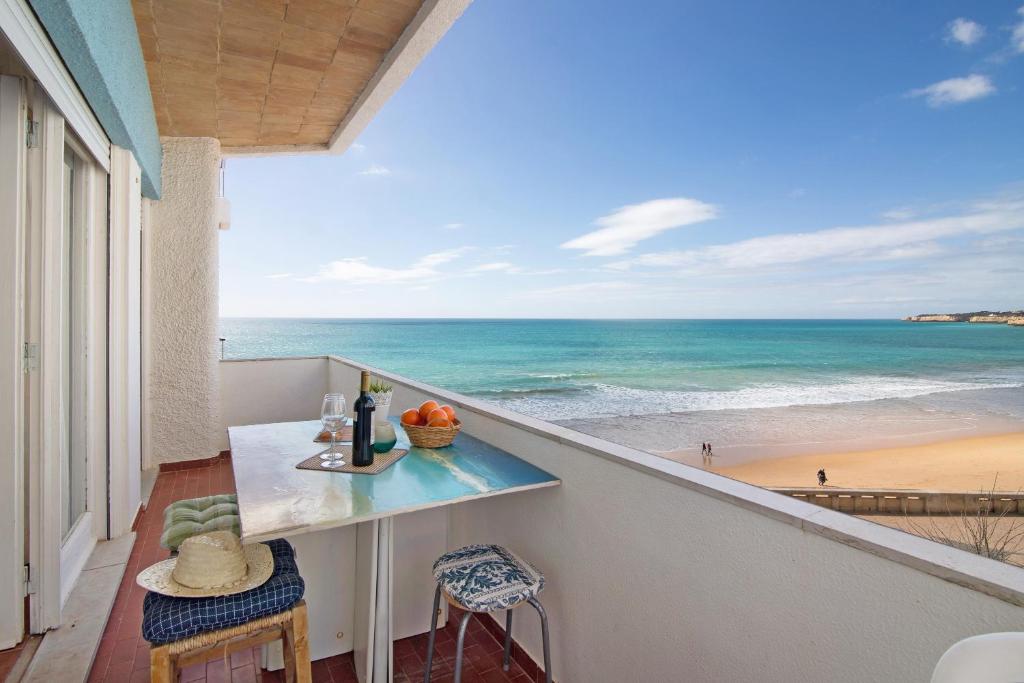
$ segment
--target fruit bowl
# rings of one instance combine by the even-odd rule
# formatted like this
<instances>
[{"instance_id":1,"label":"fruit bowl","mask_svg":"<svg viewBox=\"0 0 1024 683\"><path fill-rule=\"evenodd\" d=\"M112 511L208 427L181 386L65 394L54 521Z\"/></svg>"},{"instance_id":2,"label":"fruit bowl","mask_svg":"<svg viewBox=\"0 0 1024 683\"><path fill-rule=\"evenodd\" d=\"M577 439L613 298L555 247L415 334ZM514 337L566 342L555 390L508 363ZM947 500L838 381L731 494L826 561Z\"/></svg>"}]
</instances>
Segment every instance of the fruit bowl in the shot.
<instances>
[{"instance_id":1,"label":"fruit bowl","mask_svg":"<svg viewBox=\"0 0 1024 683\"><path fill-rule=\"evenodd\" d=\"M444 427L406 424L401 424L413 446L424 448L440 448L450 446L461 429L461 422L457 419L452 422L451 426Z\"/></svg>"}]
</instances>

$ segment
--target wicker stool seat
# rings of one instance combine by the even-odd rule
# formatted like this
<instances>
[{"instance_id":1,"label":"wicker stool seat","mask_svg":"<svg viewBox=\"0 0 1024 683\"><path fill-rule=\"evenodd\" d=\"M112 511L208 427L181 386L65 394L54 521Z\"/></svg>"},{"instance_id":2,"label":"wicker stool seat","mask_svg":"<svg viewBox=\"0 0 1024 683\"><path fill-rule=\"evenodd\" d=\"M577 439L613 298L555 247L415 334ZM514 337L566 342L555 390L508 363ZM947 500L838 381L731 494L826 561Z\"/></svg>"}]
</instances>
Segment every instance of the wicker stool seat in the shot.
<instances>
[{"instance_id":1,"label":"wicker stool seat","mask_svg":"<svg viewBox=\"0 0 1024 683\"><path fill-rule=\"evenodd\" d=\"M524 604L532 605L541 618L546 682L551 683L552 679L547 615L537 596L545 584L543 574L535 567L499 545L470 545L443 555L433 565L433 576L437 580L424 677L425 683L430 681L437 618L442 594L453 605L466 611L461 620L457 641L454 682L461 683L462 659L465 634L468 622L473 613L486 613L501 610L506 610L506 634L503 667L507 672L510 665L512 638L512 617L514 608Z\"/></svg>"},{"instance_id":2,"label":"wicker stool seat","mask_svg":"<svg viewBox=\"0 0 1024 683\"><path fill-rule=\"evenodd\" d=\"M265 583L254 589L233 595L204 598L171 597L151 592L146 595L143 607L142 635L151 645L151 680L157 683L176 681L178 672L189 665L228 656L233 652L256 647L279 639L283 641L287 680L311 681L306 606L303 600L304 583L298 572L292 547L283 538L267 542L274 558L274 572Z\"/></svg>"}]
</instances>

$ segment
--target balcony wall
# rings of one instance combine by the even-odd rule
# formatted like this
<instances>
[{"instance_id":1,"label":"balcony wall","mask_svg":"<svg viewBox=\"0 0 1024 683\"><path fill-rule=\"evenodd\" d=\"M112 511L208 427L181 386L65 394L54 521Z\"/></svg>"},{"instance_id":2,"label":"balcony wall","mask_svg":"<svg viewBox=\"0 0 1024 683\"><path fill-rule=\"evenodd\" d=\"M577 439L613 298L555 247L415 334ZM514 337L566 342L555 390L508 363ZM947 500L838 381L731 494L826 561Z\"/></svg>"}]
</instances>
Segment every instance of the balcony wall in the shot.
<instances>
[{"instance_id":1,"label":"balcony wall","mask_svg":"<svg viewBox=\"0 0 1024 683\"><path fill-rule=\"evenodd\" d=\"M505 544L543 569L549 583L542 597L551 617L555 678L561 681L658 681L927 680L942 651L961 638L981 633L1019 629L1024 615L1024 572L890 529L490 406L483 402L373 370L395 384L394 411L433 396L458 407L466 430L562 478L562 487L462 504L449 508L449 543L454 547L475 541ZM354 391L360 366L342 358L222 362L222 415L232 424L317 417L320 396L328 388ZM517 615L516 637L539 662L540 635L536 617L524 612Z\"/></svg>"}]
</instances>

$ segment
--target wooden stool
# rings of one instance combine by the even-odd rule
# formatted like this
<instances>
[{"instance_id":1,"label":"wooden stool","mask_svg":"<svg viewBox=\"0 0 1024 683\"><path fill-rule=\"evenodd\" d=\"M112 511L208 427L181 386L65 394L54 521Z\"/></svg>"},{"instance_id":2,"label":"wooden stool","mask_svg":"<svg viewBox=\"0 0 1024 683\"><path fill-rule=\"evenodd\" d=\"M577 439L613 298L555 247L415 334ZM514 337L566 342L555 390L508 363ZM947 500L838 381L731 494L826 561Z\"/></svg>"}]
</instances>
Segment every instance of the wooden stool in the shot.
<instances>
[{"instance_id":1,"label":"wooden stool","mask_svg":"<svg viewBox=\"0 0 1024 683\"><path fill-rule=\"evenodd\" d=\"M198 634L178 641L151 647L151 683L172 683L177 681L181 670L191 665L228 657L234 652L256 647L281 639L283 643L286 681L290 683L311 683L311 667L308 642L308 621L305 600L300 600L290 609L278 614L258 618L241 625Z\"/></svg>"}]
</instances>

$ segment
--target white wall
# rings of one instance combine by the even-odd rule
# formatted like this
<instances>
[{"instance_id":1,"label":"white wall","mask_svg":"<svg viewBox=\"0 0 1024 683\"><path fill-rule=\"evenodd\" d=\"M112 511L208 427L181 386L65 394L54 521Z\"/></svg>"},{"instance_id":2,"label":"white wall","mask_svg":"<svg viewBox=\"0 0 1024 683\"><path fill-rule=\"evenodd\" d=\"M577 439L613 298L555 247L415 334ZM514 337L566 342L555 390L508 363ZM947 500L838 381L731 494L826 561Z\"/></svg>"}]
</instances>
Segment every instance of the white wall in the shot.
<instances>
[{"instance_id":1,"label":"white wall","mask_svg":"<svg viewBox=\"0 0 1024 683\"><path fill-rule=\"evenodd\" d=\"M562 487L450 507L451 547L480 542L504 544L540 566L549 582L542 598L551 620L555 678L561 681L789 681L807 679L837 681L893 680L926 681L943 650L961 638L985 632L1021 629L1024 608L955 583L973 580L961 574L993 578L1016 588L1009 597L1020 605L1024 571L715 475L487 406L481 402L391 377L396 386L393 413L433 396L457 406L466 430L562 478ZM538 661L542 661L539 622L527 608L516 614L515 637ZM350 385L358 369L334 361L331 378ZM639 460L666 470L656 477L631 465ZM900 550L910 555L895 561L875 553L898 555ZM624 460L595 455L583 444ZM932 565L927 573L907 564Z\"/></svg>"},{"instance_id":2,"label":"white wall","mask_svg":"<svg viewBox=\"0 0 1024 683\"><path fill-rule=\"evenodd\" d=\"M393 413L433 396L457 406L467 432L493 443L562 478L561 487L451 506L449 540L452 548L474 542L503 543L544 570L549 584L541 597L551 619L555 678L562 682L645 681L925 681L944 650L961 638L987 632L1020 629L1024 614L1024 571L735 481L489 406L484 403L374 370L396 385ZM540 631L537 617L526 608L516 614L515 637L540 662ZM331 389L352 390L360 367L331 359L329 374ZM263 361L259 371L297 379L300 373L287 370L294 360ZM290 396L321 394L319 383L305 391L289 382ZM238 372L232 386L252 386Z\"/></svg>"},{"instance_id":3,"label":"white wall","mask_svg":"<svg viewBox=\"0 0 1024 683\"><path fill-rule=\"evenodd\" d=\"M148 205L149 231L147 238L147 333L147 394L145 401L147 432L147 462L157 463L206 458L219 453L218 290L218 256L217 201L220 153L219 141L212 138L163 138L162 199Z\"/></svg>"},{"instance_id":4,"label":"white wall","mask_svg":"<svg viewBox=\"0 0 1024 683\"><path fill-rule=\"evenodd\" d=\"M322 357L287 360L228 360L219 362L221 408L218 435L218 450L228 450L227 428L231 426L302 420L319 419L323 396L328 390L328 360Z\"/></svg>"}]
</instances>

